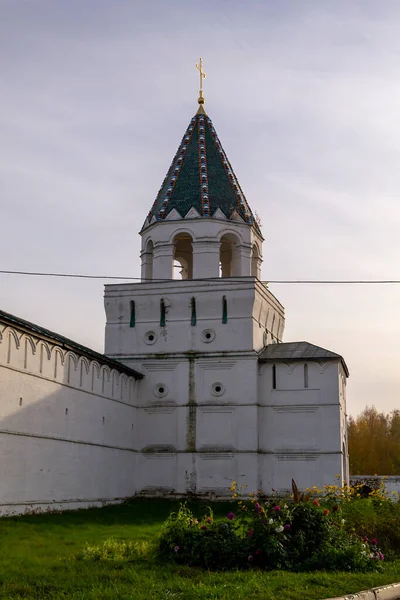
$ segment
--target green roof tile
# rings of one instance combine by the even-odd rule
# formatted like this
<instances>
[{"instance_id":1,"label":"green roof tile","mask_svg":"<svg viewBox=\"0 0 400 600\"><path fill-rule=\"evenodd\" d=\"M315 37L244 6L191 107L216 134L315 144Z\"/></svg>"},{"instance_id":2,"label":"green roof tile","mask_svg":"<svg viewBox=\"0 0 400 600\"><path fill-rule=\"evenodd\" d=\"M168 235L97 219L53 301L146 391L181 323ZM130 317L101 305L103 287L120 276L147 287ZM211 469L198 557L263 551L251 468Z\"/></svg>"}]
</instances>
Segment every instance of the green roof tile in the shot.
<instances>
[{"instance_id":1,"label":"green roof tile","mask_svg":"<svg viewBox=\"0 0 400 600\"><path fill-rule=\"evenodd\" d=\"M192 207L196 209L201 217L210 217L219 208L228 219L235 210L248 225L258 226L213 126L211 119L204 112L199 111L191 120L180 145L148 216L147 224L153 219L164 220L174 208L183 219Z\"/></svg>"}]
</instances>

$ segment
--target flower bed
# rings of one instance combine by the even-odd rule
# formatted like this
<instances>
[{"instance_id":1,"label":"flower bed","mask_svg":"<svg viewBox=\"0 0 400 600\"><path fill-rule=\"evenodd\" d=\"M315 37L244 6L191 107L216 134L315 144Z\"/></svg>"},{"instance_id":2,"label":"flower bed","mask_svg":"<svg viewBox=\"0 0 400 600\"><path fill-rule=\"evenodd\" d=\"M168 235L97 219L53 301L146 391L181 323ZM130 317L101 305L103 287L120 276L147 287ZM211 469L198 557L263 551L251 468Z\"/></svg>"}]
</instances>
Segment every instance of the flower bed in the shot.
<instances>
[{"instance_id":1,"label":"flower bed","mask_svg":"<svg viewBox=\"0 0 400 600\"><path fill-rule=\"evenodd\" d=\"M292 498L259 499L251 493L249 498L241 498L234 481L231 488L238 507L227 514L225 519L215 520L211 509L200 518L196 518L184 503L177 512L170 515L164 524L158 550L160 557L176 563L218 570L241 568L283 569L295 571L316 570L369 571L377 569L384 556L375 538L361 537L347 528L344 516L344 503L352 502L347 493L340 495L330 487L317 497L310 492L301 496L294 482Z\"/></svg>"}]
</instances>

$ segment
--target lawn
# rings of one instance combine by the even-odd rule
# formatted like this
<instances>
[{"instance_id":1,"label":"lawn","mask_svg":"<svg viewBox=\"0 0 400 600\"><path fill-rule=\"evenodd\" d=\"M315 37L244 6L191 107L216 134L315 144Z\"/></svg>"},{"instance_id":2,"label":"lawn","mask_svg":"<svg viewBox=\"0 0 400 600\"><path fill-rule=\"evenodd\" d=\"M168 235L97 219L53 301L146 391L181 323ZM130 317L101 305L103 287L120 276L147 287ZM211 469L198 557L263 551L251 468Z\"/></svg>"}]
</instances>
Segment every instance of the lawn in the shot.
<instances>
[{"instance_id":1,"label":"lawn","mask_svg":"<svg viewBox=\"0 0 400 600\"><path fill-rule=\"evenodd\" d=\"M142 541L152 542L156 539L163 521L178 504L167 500L150 500L138 499L126 504L98 509L0 519L0 598L25 599L65 599L72 600L101 599L168 600L172 599L253 600L316 600L394 582L400 580L400 561L384 563L382 572L369 574L341 573L336 574L320 572L299 574L284 572L245 572L211 573L189 568L158 564L154 559L143 559L135 563L76 561L75 557L87 543L98 544L111 537L117 540ZM219 504L213 507L216 513L225 515L232 506Z\"/></svg>"}]
</instances>

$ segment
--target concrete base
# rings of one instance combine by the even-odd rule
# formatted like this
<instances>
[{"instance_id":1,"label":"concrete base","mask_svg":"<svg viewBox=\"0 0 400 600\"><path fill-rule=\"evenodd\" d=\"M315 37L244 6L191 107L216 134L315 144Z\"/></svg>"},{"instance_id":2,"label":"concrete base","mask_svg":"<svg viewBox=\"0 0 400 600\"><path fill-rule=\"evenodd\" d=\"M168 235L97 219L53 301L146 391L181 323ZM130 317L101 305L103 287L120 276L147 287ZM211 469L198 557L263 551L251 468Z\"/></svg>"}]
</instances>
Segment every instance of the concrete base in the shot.
<instances>
[{"instance_id":1,"label":"concrete base","mask_svg":"<svg viewBox=\"0 0 400 600\"><path fill-rule=\"evenodd\" d=\"M328 599L325 600L400 600L400 583L395 583L390 585L374 588L354 594Z\"/></svg>"},{"instance_id":2,"label":"concrete base","mask_svg":"<svg viewBox=\"0 0 400 600\"><path fill-rule=\"evenodd\" d=\"M74 510L101 507L114 504L119 504L125 501L127 498L114 498L116 499L79 500L81 499L56 502L38 502L14 504L0 505L0 517L13 516L28 514L34 514L58 512L69 510Z\"/></svg>"}]
</instances>

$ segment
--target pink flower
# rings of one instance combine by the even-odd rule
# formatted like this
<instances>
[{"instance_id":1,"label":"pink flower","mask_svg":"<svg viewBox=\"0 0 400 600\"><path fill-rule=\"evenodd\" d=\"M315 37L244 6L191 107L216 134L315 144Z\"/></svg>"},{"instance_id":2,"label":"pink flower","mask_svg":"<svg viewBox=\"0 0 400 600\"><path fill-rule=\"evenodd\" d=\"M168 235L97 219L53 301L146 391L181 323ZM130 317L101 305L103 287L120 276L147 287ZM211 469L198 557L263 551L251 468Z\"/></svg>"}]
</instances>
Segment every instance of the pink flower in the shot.
<instances>
[{"instance_id":1,"label":"pink flower","mask_svg":"<svg viewBox=\"0 0 400 600\"><path fill-rule=\"evenodd\" d=\"M256 513L257 514L261 512L262 508L260 504L259 503L255 503L254 509Z\"/></svg>"},{"instance_id":2,"label":"pink flower","mask_svg":"<svg viewBox=\"0 0 400 600\"><path fill-rule=\"evenodd\" d=\"M261 550L259 549L257 549L255 553L255 555L259 556L261 554Z\"/></svg>"},{"instance_id":3,"label":"pink flower","mask_svg":"<svg viewBox=\"0 0 400 600\"><path fill-rule=\"evenodd\" d=\"M204 524L202 527L201 525L201 530L207 530L207 528Z\"/></svg>"},{"instance_id":4,"label":"pink flower","mask_svg":"<svg viewBox=\"0 0 400 600\"><path fill-rule=\"evenodd\" d=\"M227 518L229 520L234 520L235 518L235 514L233 512L229 512L231 513L228 513Z\"/></svg>"},{"instance_id":5,"label":"pink flower","mask_svg":"<svg viewBox=\"0 0 400 600\"><path fill-rule=\"evenodd\" d=\"M251 555L249 555L248 560L249 562L253 561L253 556Z\"/></svg>"},{"instance_id":6,"label":"pink flower","mask_svg":"<svg viewBox=\"0 0 400 600\"><path fill-rule=\"evenodd\" d=\"M248 536L251 537L252 537L254 532L253 531L251 528L248 533Z\"/></svg>"},{"instance_id":7,"label":"pink flower","mask_svg":"<svg viewBox=\"0 0 400 600\"><path fill-rule=\"evenodd\" d=\"M290 524L286 524L284 527L285 532L286 531L289 531L291 527Z\"/></svg>"},{"instance_id":8,"label":"pink flower","mask_svg":"<svg viewBox=\"0 0 400 600\"><path fill-rule=\"evenodd\" d=\"M372 540L371 538L371 544L376 546L378 543L377 539L373 538Z\"/></svg>"},{"instance_id":9,"label":"pink flower","mask_svg":"<svg viewBox=\"0 0 400 600\"><path fill-rule=\"evenodd\" d=\"M174 549L175 552L178 552L179 550L179 546L175 546Z\"/></svg>"},{"instance_id":10,"label":"pink flower","mask_svg":"<svg viewBox=\"0 0 400 600\"><path fill-rule=\"evenodd\" d=\"M281 511L281 507L278 505L277 505L273 507L273 509L276 513L277 512Z\"/></svg>"}]
</instances>

